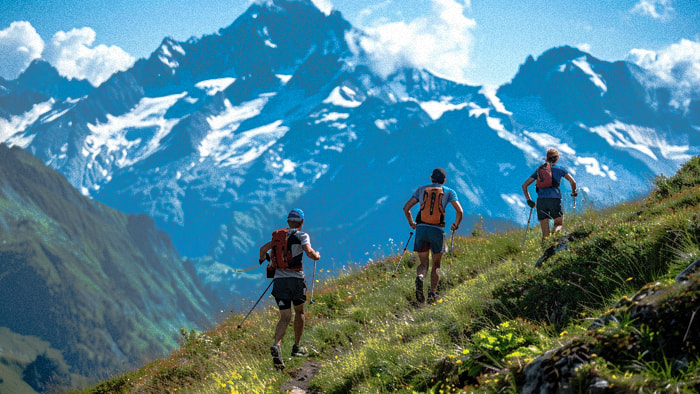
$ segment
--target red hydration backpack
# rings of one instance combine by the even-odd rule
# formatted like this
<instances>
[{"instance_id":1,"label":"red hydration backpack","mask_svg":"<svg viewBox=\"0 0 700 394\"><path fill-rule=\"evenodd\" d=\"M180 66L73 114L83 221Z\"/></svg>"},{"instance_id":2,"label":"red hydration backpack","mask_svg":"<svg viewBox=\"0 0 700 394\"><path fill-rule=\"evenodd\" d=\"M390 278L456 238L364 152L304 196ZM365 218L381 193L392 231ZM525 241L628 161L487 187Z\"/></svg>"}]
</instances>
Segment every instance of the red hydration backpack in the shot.
<instances>
[{"instance_id":1,"label":"red hydration backpack","mask_svg":"<svg viewBox=\"0 0 700 394\"><path fill-rule=\"evenodd\" d=\"M423 201L421 205L416 220L417 223L421 223L435 225L443 227L445 226L445 213L442 202L444 195L444 189L441 187L428 187L424 190Z\"/></svg>"},{"instance_id":2,"label":"red hydration backpack","mask_svg":"<svg viewBox=\"0 0 700 394\"><path fill-rule=\"evenodd\" d=\"M537 172L536 189L542 189L554 187L554 183L552 175L552 170L551 163L547 162L538 167Z\"/></svg>"},{"instance_id":3,"label":"red hydration backpack","mask_svg":"<svg viewBox=\"0 0 700 394\"><path fill-rule=\"evenodd\" d=\"M293 234L298 230L294 230L290 235L290 228L283 228L273 231L271 244L272 246L270 256L271 261L270 266L274 269L299 271L303 269L302 264L302 256L301 254L295 257L292 256L292 245L297 244L301 244L301 241Z\"/></svg>"}]
</instances>

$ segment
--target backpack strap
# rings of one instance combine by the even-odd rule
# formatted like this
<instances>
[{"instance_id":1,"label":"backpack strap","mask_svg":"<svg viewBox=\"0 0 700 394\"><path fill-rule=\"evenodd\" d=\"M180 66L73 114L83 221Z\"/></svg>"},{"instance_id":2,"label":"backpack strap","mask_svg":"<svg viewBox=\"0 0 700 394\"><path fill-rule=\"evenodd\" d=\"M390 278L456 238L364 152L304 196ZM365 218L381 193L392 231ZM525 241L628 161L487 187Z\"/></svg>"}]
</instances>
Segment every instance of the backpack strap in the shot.
<instances>
[{"instance_id":1,"label":"backpack strap","mask_svg":"<svg viewBox=\"0 0 700 394\"><path fill-rule=\"evenodd\" d=\"M301 245L301 241L296 234L300 230L296 229L290 229L287 235L287 250L289 262L289 268L293 270L298 270L302 269L303 252L296 256L292 256L293 245Z\"/></svg>"}]
</instances>

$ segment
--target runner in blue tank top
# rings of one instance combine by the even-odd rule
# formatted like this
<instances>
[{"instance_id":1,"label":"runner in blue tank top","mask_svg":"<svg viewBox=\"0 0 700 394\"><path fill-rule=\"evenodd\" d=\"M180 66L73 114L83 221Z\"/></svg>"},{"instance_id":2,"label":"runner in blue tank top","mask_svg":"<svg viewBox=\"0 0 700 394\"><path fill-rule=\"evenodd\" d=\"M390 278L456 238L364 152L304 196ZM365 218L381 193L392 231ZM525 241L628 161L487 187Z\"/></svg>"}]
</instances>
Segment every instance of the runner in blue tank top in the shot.
<instances>
[{"instance_id":1,"label":"runner in blue tank top","mask_svg":"<svg viewBox=\"0 0 700 394\"><path fill-rule=\"evenodd\" d=\"M417 276L415 281L417 301L422 304L425 300L423 289L424 277L427 273L430 264L429 257L432 250L432 266L430 290L427 297L434 299L438 297L437 290L439 279L441 258L446 249L444 226L444 214L448 205L452 205L456 212L456 217L450 228L453 232L459 228L463 215L463 210L454 191L444 185L446 178L446 171L441 168L436 168L431 175L431 184L419 187L410 199L405 203L403 210L410 226L417 231L414 243L414 250L418 255L421 264L417 267ZM415 221L410 211L417 203L421 207ZM441 200L439 205L424 201L426 195L432 196L433 201Z\"/></svg>"},{"instance_id":2,"label":"runner in blue tank top","mask_svg":"<svg viewBox=\"0 0 700 394\"><path fill-rule=\"evenodd\" d=\"M551 165L553 187L540 189L536 189L537 199L536 203L531 199L528 187L537 180L537 170L523 183L522 188L524 195L530 208L537 208L537 218L540 223L542 232L542 241L550 235L550 230L549 219L554 220L554 233L561 231L563 224L563 209L561 205L562 194L560 188L561 178L565 179L571 184L571 197L577 197L577 186L573 177L564 169L555 166L559 158L559 154L556 149L552 148L547 151L546 161Z\"/></svg>"}]
</instances>

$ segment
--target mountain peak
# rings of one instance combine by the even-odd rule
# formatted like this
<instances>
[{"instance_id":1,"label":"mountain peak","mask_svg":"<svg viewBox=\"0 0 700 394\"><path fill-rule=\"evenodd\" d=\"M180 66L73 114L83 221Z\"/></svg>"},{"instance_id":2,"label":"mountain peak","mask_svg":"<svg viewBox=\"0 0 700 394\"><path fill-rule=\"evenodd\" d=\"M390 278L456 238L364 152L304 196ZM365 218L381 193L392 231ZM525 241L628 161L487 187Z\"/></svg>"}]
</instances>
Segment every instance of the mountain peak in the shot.
<instances>
[{"instance_id":1,"label":"mountain peak","mask_svg":"<svg viewBox=\"0 0 700 394\"><path fill-rule=\"evenodd\" d=\"M591 56L581 50L570 46L562 46L549 49L543 53L538 57L537 62L545 67L550 67L567 62L582 56Z\"/></svg>"},{"instance_id":2,"label":"mountain peak","mask_svg":"<svg viewBox=\"0 0 700 394\"><path fill-rule=\"evenodd\" d=\"M57 69L45 60L41 59L34 59L24 72L14 81L21 90L33 91L44 95L48 97L53 97L64 98L71 97L75 98L83 96L94 87L86 80L80 79L70 79L60 75Z\"/></svg>"},{"instance_id":3,"label":"mountain peak","mask_svg":"<svg viewBox=\"0 0 700 394\"><path fill-rule=\"evenodd\" d=\"M262 6L269 7L281 7L286 8L291 6L300 5L304 7L309 7L318 8L314 2L310 0L256 0L255 3Z\"/></svg>"},{"instance_id":4,"label":"mountain peak","mask_svg":"<svg viewBox=\"0 0 700 394\"><path fill-rule=\"evenodd\" d=\"M525 63L521 65L516 76L512 79L510 83L504 85L498 90L499 94L504 94L516 97L541 94L540 90L543 82L547 80L553 71L568 72L571 70L570 63L577 59L584 57L587 61L597 61L592 56L576 48L569 46L564 46L549 49L541 55L535 60L531 55L527 57Z\"/></svg>"},{"instance_id":5,"label":"mountain peak","mask_svg":"<svg viewBox=\"0 0 700 394\"><path fill-rule=\"evenodd\" d=\"M30 83L31 84L37 85L48 82L54 83L59 80L66 78L61 77L57 69L53 67L50 63L42 59L34 59L25 70L17 79L17 82L23 85Z\"/></svg>"},{"instance_id":6,"label":"mountain peak","mask_svg":"<svg viewBox=\"0 0 700 394\"><path fill-rule=\"evenodd\" d=\"M155 52L155 54L161 62L173 70L177 68L179 65L178 59L186 55L186 53L181 44L177 41L171 37L164 38L159 47Z\"/></svg>"}]
</instances>

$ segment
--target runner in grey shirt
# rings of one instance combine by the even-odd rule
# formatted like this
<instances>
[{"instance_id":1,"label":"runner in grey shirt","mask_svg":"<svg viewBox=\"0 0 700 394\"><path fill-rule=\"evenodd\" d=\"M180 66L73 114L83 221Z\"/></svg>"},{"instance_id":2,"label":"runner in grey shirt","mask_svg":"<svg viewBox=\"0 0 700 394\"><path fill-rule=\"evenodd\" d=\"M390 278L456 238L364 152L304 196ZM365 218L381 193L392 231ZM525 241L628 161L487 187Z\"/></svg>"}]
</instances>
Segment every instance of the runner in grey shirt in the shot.
<instances>
[{"instance_id":1,"label":"runner in grey shirt","mask_svg":"<svg viewBox=\"0 0 700 394\"><path fill-rule=\"evenodd\" d=\"M291 308L294 308L294 329L295 341L291 351L291 356L304 356L308 354L306 350L300 343L305 324L304 307L306 300L306 285L302 261L304 253L313 260L320 260L320 253L312 248L309 235L301 230L304 220L304 212L300 209L293 209L288 213L287 221L289 228L287 235L287 247L291 248L292 261L290 262L292 267L284 268L277 268L273 280L273 287L272 294L278 306L280 313L280 317L275 330L274 343L271 349L274 366L278 369L285 369L281 349L281 343L292 316ZM259 249L259 262L265 261L274 243L269 241Z\"/></svg>"}]
</instances>

